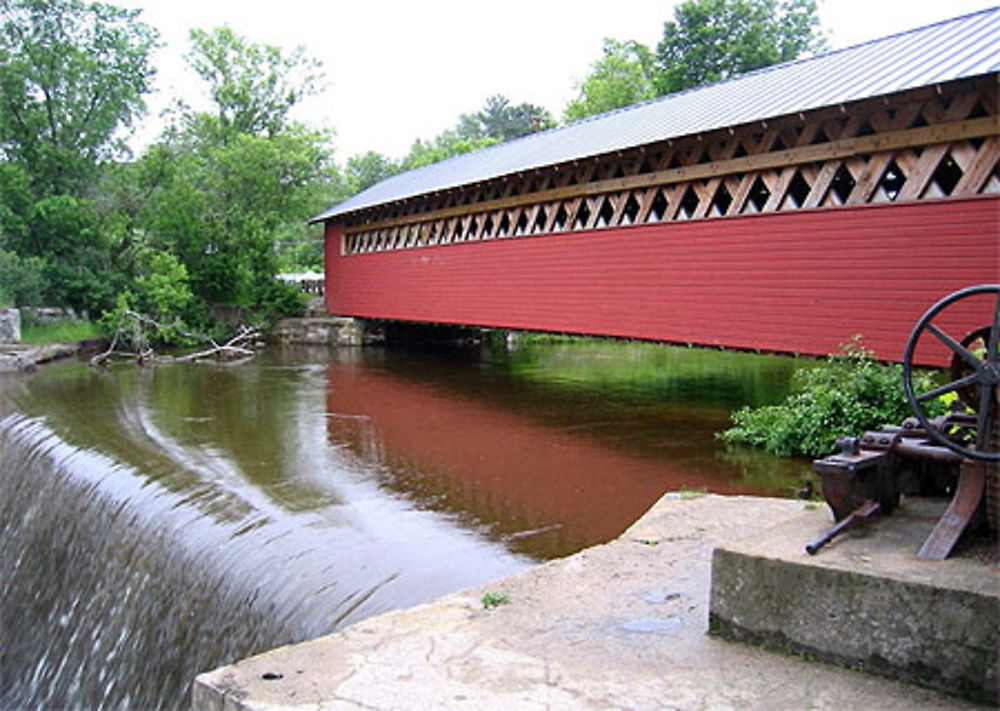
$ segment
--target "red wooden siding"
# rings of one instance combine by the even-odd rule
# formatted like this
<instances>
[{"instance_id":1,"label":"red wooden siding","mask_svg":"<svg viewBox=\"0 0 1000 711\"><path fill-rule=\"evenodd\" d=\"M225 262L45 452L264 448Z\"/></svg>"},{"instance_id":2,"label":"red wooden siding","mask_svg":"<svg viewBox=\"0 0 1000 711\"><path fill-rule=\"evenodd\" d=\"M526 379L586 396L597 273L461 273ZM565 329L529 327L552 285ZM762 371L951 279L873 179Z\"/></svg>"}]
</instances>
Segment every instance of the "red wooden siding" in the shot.
<instances>
[{"instance_id":1,"label":"red wooden siding","mask_svg":"<svg viewBox=\"0 0 1000 711\"><path fill-rule=\"evenodd\" d=\"M885 359L898 359L910 329L922 313L943 295L970 284L1000 282L1000 196L782 213L517 238L344 256L340 254L341 230L329 222L326 237L326 300L331 313L360 317L604 335L728 347L819 354L831 353L854 334L863 334L865 345Z\"/></svg>"}]
</instances>

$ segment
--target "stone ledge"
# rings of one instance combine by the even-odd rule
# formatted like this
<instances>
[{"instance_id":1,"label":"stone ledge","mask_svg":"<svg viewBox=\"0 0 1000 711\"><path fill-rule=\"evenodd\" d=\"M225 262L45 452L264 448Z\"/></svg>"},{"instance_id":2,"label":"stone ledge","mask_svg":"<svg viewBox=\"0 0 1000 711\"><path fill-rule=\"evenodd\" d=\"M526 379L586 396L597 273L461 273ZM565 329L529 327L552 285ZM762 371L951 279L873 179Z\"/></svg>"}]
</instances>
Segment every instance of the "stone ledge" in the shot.
<instances>
[{"instance_id":1,"label":"stone ledge","mask_svg":"<svg viewBox=\"0 0 1000 711\"><path fill-rule=\"evenodd\" d=\"M28 345L24 344L10 345L0 345L0 372L22 372L34 370L38 365L56 360L73 356L80 352L82 347L91 342L70 344L58 343L43 345Z\"/></svg>"},{"instance_id":2,"label":"stone ledge","mask_svg":"<svg viewBox=\"0 0 1000 711\"><path fill-rule=\"evenodd\" d=\"M865 527L837 539L814 557L804 553L803 545L823 532L813 518L796 517L750 539L720 546L713 552L710 621L711 632L723 637L798 653L990 703L997 703L1000 633L1000 567L959 556L940 562L918 560L914 554L939 516L944 503L914 500L890 516L873 520Z\"/></svg>"},{"instance_id":3,"label":"stone ledge","mask_svg":"<svg viewBox=\"0 0 1000 711\"><path fill-rule=\"evenodd\" d=\"M289 318L278 321L269 334L269 339L274 342L286 344L327 345L336 346L354 346L362 344L364 330L360 322L353 318L326 316Z\"/></svg>"},{"instance_id":4,"label":"stone ledge","mask_svg":"<svg viewBox=\"0 0 1000 711\"><path fill-rule=\"evenodd\" d=\"M864 708L905 711L977 708L971 702L875 676L706 636L712 550L725 542L754 536L763 523L805 516L816 530L825 526L830 515L816 506L806 511L801 501L719 496L687 497L668 494L617 540L427 604L366 619L329 636L269 652L199 676L194 684L193 708L214 711L300 709L327 711L346 709L580 709L827 709ZM502 593L509 602L487 611L480 601L484 592Z\"/></svg>"}]
</instances>

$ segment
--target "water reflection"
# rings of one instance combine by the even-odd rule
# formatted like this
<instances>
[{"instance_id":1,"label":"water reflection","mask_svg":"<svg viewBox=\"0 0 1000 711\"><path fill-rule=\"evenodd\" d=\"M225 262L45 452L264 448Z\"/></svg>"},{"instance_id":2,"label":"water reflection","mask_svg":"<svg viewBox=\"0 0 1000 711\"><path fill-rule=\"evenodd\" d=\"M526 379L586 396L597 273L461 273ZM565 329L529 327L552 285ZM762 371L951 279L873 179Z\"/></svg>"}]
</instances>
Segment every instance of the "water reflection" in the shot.
<instances>
[{"instance_id":1,"label":"water reflection","mask_svg":"<svg viewBox=\"0 0 1000 711\"><path fill-rule=\"evenodd\" d=\"M707 353L639 344L575 344L517 351L513 353L430 355L391 352L357 353L357 360L331 363L327 369L330 442L347 447L361 460L378 464L382 484L425 507L452 513L468 525L478 525L516 551L540 558L556 557L617 536L666 490L701 489L723 493L790 494L808 474L805 464L720 445L713 434L727 424L730 410L740 405L769 403L784 396L795 361L783 358L727 353Z\"/></svg>"},{"instance_id":2,"label":"water reflection","mask_svg":"<svg viewBox=\"0 0 1000 711\"><path fill-rule=\"evenodd\" d=\"M688 489L787 496L809 475L806 464L721 445L714 437L735 407L776 401L785 395L792 370L801 364L786 358L631 344L581 343L524 348L513 352L429 354L373 350L276 349L240 367L188 366L95 371L78 364L57 365L34 376L25 392L10 394L20 411L41 416L67 441L128 464L208 514L252 528L297 512L329 525L348 525L364 502L381 491L402 507L437 512L463 530L539 559L561 556L616 536L665 491Z\"/></svg>"},{"instance_id":3,"label":"water reflection","mask_svg":"<svg viewBox=\"0 0 1000 711\"><path fill-rule=\"evenodd\" d=\"M794 362L787 359L636 346L577 344L491 353L421 354L375 350L275 349L240 367L194 366L94 370L81 363L52 364L31 377L0 382L0 525L5 549L0 561L0 606L6 642L0 657L0 706L172 706L196 672L263 649L327 632L345 623L509 574L537 560L560 556L617 536L665 491L683 489L787 495L807 473L806 465L721 446L713 437L734 407L782 398Z\"/></svg>"}]
</instances>

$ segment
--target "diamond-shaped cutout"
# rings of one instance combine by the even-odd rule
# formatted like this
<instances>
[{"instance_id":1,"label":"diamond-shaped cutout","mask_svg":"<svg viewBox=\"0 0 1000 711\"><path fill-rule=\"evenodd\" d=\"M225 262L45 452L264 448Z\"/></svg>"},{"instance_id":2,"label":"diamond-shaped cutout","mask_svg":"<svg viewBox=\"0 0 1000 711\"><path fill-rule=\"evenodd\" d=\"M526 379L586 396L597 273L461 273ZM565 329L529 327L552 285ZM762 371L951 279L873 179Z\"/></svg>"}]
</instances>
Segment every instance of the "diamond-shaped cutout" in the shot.
<instances>
[{"instance_id":1,"label":"diamond-shaped cutout","mask_svg":"<svg viewBox=\"0 0 1000 711\"><path fill-rule=\"evenodd\" d=\"M614 209L609 198L604 198L601 203L598 213L596 227L604 227L609 225L614 213Z\"/></svg>"},{"instance_id":2,"label":"diamond-shaped cutout","mask_svg":"<svg viewBox=\"0 0 1000 711\"><path fill-rule=\"evenodd\" d=\"M787 195L791 200L795 207L801 207L805 202L812 188L802 175L800 171L796 172L789 184Z\"/></svg>"},{"instance_id":3,"label":"diamond-shaped cutout","mask_svg":"<svg viewBox=\"0 0 1000 711\"><path fill-rule=\"evenodd\" d=\"M666 198L661 190L657 190L651 205L649 213L647 217L647 222L657 222L663 220L668 208L668 203Z\"/></svg>"},{"instance_id":4,"label":"diamond-shaped cutout","mask_svg":"<svg viewBox=\"0 0 1000 711\"><path fill-rule=\"evenodd\" d=\"M724 184L721 184L713 197L712 206L713 215L724 216L728 211L733 201L732 196Z\"/></svg>"},{"instance_id":5,"label":"diamond-shaped cutout","mask_svg":"<svg viewBox=\"0 0 1000 711\"><path fill-rule=\"evenodd\" d=\"M682 215L686 218L691 218L697 210L700 200L690 184L685 191L681 200L678 218Z\"/></svg>"},{"instance_id":6,"label":"diamond-shaped cutout","mask_svg":"<svg viewBox=\"0 0 1000 711\"><path fill-rule=\"evenodd\" d=\"M750 188L748 199L749 205L757 212L762 211L770 198L771 192L760 176L757 176Z\"/></svg>"},{"instance_id":7,"label":"diamond-shaped cutout","mask_svg":"<svg viewBox=\"0 0 1000 711\"><path fill-rule=\"evenodd\" d=\"M846 204L856 184L856 182L853 176L846 166L841 165L837 170L831 182L830 188L832 193L836 198L839 204Z\"/></svg>"},{"instance_id":8,"label":"diamond-shaped cutout","mask_svg":"<svg viewBox=\"0 0 1000 711\"><path fill-rule=\"evenodd\" d=\"M544 208L540 208L538 211L532 226L532 232L536 233L544 231L547 220L547 214Z\"/></svg>"},{"instance_id":9,"label":"diamond-shaped cutout","mask_svg":"<svg viewBox=\"0 0 1000 711\"><path fill-rule=\"evenodd\" d=\"M890 161L885 170L878 184L879 187L886 199L891 201L895 200L906 181L906 177L895 161Z\"/></svg>"},{"instance_id":10,"label":"diamond-shaped cutout","mask_svg":"<svg viewBox=\"0 0 1000 711\"><path fill-rule=\"evenodd\" d=\"M576 217L573 224L573 229L581 229L585 227L590 217L591 213L586 200L582 200L576 214Z\"/></svg>"},{"instance_id":11,"label":"diamond-shaped cutout","mask_svg":"<svg viewBox=\"0 0 1000 711\"><path fill-rule=\"evenodd\" d=\"M622 224L630 225L634 223L639 211L640 206L638 201L633 194L630 193L627 198L622 214Z\"/></svg>"},{"instance_id":12,"label":"diamond-shaped cutout","mask_svg":"<svg viewBox=\"0 0 1000 711\"><path fill-rule=\"evenodd\" d=\"M556 230L561 230L565 229L568 218L568 215L564 205L560 204L555 216L553 227Z\"/></svg>"},{"instance_id":13,"label":"diamond-shaped cutout","mask_svg":"<svg viewBox=\"0 0 1000 711\"><path fill-rule=\"evenodd\" d=\"M945 196L951 195L964 174L962 170L950 155L946 155L940 163L932 175L931 179L938 187Z\"/></svg>"},{"instance_id":14,"label":"diamond-shaped cutout","mask_svg":"<svg viewBox=\"0 0 1000 711\"><path fill-rule=\"evenodd\" d=\"M522 211L518 217L514 231L514 235L522 235L526 232L528 225L528 220L526 214Z\"/></svg>"}]
</instances>

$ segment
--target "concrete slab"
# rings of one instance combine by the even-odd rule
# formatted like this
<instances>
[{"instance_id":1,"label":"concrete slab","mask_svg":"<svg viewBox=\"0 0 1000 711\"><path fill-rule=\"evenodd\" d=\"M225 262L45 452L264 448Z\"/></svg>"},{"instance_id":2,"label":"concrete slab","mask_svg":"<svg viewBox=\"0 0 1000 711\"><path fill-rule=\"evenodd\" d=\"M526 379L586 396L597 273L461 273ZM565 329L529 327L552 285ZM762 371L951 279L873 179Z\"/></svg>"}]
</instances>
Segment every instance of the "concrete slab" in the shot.
<instances>
[{"instance_id":1,"label":"concrete slab","mask_svg":"<svg viewBox=\"0 0 1000 711\"><path fill-rule=\"evenodd\" d=\"M726 637L799 652L991 702L998 702L998 673L1000 642L1000 567L965 554L942 561L919 560L915 554L941 516L946 502L915 499L906 501L891 516L877 518L841 537L812 557L803 552L803 543L823 533L811 516L795 516L754 537L729 541L714 551L710 611L711 630Z\"/></svg>"},{"instance_id":2,"label":"concrete slab","mask_svg":"<svg viewBox=\"0 0 1000 711\"><path fill-rule=\"evenodd\" d=\"M502 709L561 708L584 709L909 709L977 708L969 701L851 670L707 636L712 549L720 544L754 536L762 527L799 517L819 531L829 522L827 508L784 499L666 495L639 521L615 541L478 588L450 595L428 604L362 621L330 636L273 651L197 677L192 701L196 709ZM487 592L506 597L507 602L485 610L481 597Z\"/></svg>"}]
</instances>

